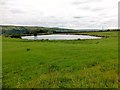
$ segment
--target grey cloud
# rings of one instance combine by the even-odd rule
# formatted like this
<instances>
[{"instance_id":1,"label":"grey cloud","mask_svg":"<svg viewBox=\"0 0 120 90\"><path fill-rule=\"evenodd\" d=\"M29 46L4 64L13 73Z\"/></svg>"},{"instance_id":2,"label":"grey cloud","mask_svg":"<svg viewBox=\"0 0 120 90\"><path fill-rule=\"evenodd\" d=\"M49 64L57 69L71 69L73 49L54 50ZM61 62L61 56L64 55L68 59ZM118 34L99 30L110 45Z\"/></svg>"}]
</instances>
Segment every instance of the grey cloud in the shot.
<instances>
[{"instance_id":1,"label":"grey cloud","mask_svg":"<svg viewBox=\"0 0 120 90\"><path fill-rule=\"evenodd\" d=\"M70 4L75 5L77 5L85 3L86 2L73 2Z\"/></svg>"},{"instance_id":2,"label":"grey cloud","mask_svg":"<svg viewBox=\"0 0 120 90\"><path fill-rule=\"evenodd\" d=\"M106 9L103 8L95 8L90 10L94 11L101 11Z\"/></svg>"},{"instance_id":3,"label":"grey cloud","mask_svg":"<svg viewBox=\"0 0 120 90\"><path fill-rule=\"evenodd\" d=\"M85 6L83 5L77 8L79 10L90 10L90 7L89 6Z\"/></svg>"},{"instance_id":4,"label":"grey cloud","mask_svg":"<svg viewBox=\"0 0 120 90\"><path fill-rule=\"evenodd\" d=\"M77 9L87 10L94 11L101 11L106 9L108 8L97 7L85 6L81 6L78 8Z\"/></svg>"},{"instance_id":5,"label":"grey cloud","mask_svg":"<svg viewBox=\"0 0 120 90\"><path fill-rule=\"evenodd\" d=\"M95 2L96 3L97 2L101 2L105 0L86 0L86 2Z\"/></svg>"},{"instance_id":6,"label":"grey cloud","mask_svg":"<svg viewBox=\"0 0 120 90\"><path fill-rule=\"evenodd\" d=\"M12 9L11 11L10 9L10 12L18 14L25 13L23 10L16 9Z\"/></svg>"},{"instance_id":7,"label":"grey cloud","mask_svg":"<svg viewBox=\"0 0 120 90\"><path fill-rule=\"evenodd\" d=\"M105 0L84 0L82 1L75 1L70 4L75 5L77 5L90 3L96 3L104 1Z\"/></svg>"},{"instance_id":8,"label":"grey cloud","mask_svg":"<svg viewBox=\"0 0 120 90\"><path fill-rule=\"evenodd\" d=\"M93 20L90 20L91 23L92 21L92 23L97 21Z\"/></svg>"},{"instance_id":9,"label":"grey cloud","mask_svg":"<svg viewBox=\"0 0 120 90\"><path fill-rule=\"evenodd\" d=\"M78 19L80 18L84 18L84 17L76 16L72 18Z\"/></svg>"},{"instance_id":10,"label":"grey cloud","mask_svg":"<svg viewBox=\"0 0 120 90\"><path fill-rule=\"evenodd\" d=\"M6 3L2 1L1 0L0 5L6 5Z\"/></svg>"}]
</instances>

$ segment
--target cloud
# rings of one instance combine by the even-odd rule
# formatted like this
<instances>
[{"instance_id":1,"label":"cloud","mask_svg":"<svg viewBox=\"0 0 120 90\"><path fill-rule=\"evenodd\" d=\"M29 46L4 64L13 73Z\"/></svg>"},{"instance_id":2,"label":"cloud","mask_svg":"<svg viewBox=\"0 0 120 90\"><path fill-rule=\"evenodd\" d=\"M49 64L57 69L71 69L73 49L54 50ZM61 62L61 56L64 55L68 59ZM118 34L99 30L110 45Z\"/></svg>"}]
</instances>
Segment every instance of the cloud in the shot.
<instances>
[{"instance_id":1,"label":"cloud","mask_svg":"<svg viewBox=\"0 0 120 90\"><path fill-rule=\"evenodd\" d=\"M11 13L21 14L22 13L26 13L22 10L16 9L10 10Z\"/></svg>"},{"instance_id":2,"label":"cloud","mask_svg":"<svg viewBox=\"0 0 120 90\"><path fill-rule=\"evenodd\" d=\"M75 0L70 4L75 5L87 4L94 3L95 4L96 3L100 3L104 1L105 0Z\"/></svg>"},{"instance_id":3,"label":"cloud","mask_svg":"<svg viewBox=\"0 0 120 90\"><path fill-rule=\"evenodd\" d=\"M6 3L2 1L1 0L0 5L6 5Z\"/></svg>"},{"instance_id":4,"label":"cloud","mask_svg":"<svg viewBox=\"0 0 120 90\"><path fill-rule=\"evenodd\" d=\"M92 11L101 11L106 9L103 8L96 8L92 9Z\"/></svg>"},{"instance_id":5,"label":"cloud","mask_svg":"<svg viewBox=\"0 0 120 90\"><path fill-rule=\"evenodd\" d=\"M118 0L77 0L33 0L3 0L1 1L0 2L0 12L3 12L0 14L0 18L2 22L0 22L0 24L4 24L23 25L32 25L41 26L54 27L58 27L77 28L100 28L104 25L106 27L117 27L117 22L118 18L117 17L117 11Z\"/></svg>"},{"instance_id":6,"label":"cloud","mask_svg":"<svg viewBox=\"0 0 120 90\"><path fill-rule=\"evenodd\" d=\"M70 4L74 5L78 5L86 3L86 1L75 1L77 2L73 2Z\"/></svg>"},{"instance_id":7,"label":"cloud","mask_svg":"<svg viewBox=\"0 0 120 90\"><path fill-rule=\"evenodd\" d=\"M78 19L80 18L84 18L84 17L76 16L72 18Z\"/></svg>"}]
</instances>

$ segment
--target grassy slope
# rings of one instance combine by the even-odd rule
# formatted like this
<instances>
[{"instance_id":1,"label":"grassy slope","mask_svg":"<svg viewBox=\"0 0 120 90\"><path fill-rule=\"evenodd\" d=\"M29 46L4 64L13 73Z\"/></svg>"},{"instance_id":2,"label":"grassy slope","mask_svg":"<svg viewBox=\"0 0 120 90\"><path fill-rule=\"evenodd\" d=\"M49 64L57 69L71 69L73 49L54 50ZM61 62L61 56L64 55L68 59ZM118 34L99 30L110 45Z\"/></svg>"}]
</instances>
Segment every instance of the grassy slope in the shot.
<instances>
[{"instance_id":1,"label":"grassy slope","mask_svg":"<svg viewBox=\"0 0 120 90\"><path fill-rule=\"evenodd\" d=\"M111 37L107 38L104 38L100 40L87 40L65 41L31 41L16 39L7 38L3 38L3 87L35 87L33 88L40 87L57 87L61 88L70 87L72 88L77 87L83 88L90 87L97 87L95 88L106 87L112 88L118 86L118 78L117 73L118 67L117 69L118 63L118 55L117 57L118 52L117 45L118 47L117 32L93 32L95 33L90 33L88 34L95 35L106 35ZM31 49L28 52L27 49Z\"/></svg>"}]
</instances>

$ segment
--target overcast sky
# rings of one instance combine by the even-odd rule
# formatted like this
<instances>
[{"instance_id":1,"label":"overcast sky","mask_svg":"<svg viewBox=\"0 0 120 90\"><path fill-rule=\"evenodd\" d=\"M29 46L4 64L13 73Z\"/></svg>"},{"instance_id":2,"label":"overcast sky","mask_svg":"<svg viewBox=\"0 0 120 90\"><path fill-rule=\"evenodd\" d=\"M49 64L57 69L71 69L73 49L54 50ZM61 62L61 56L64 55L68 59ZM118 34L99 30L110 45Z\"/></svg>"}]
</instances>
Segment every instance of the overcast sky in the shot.
<instances>
[{"instance_id":1,"label":"overcast sky","mask_svg":"<svg viewBox=\"0 0 120 90\"><path fill-rule=\"evenodd\" d=\"M120 0L0 0L0 24L5 25L28 25L49 27L53 27L72 28L76 29L87 28L117 28L118 26L118 1Z\"/></svg>"}]
</instances>

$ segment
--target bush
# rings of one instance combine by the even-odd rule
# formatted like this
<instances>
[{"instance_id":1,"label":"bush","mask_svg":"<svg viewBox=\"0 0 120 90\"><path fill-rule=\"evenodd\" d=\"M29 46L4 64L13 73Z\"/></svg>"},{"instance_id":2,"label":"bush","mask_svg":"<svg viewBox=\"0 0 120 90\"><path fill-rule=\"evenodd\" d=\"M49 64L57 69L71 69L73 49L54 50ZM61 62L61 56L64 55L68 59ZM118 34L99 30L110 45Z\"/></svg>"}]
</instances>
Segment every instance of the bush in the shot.
<instances>
[{"instance_id":1,"label":"bush","mask_svg":"<svg viewBox=\"0 0 120 90\"><path fill-rule=\"evenodd\" d=\"M30 48L25 49L28 51L30 51Z\"/></svg>"},{"instance_id":2,"label":"bush","mask_svg":"<svg viewBox=\"0 0 120 90\"><path fill-rule=\"evenodd\" d=\"M12 38L21 38L21 35L13 35L9 36Z\"/></svg>"}]
</instances>

